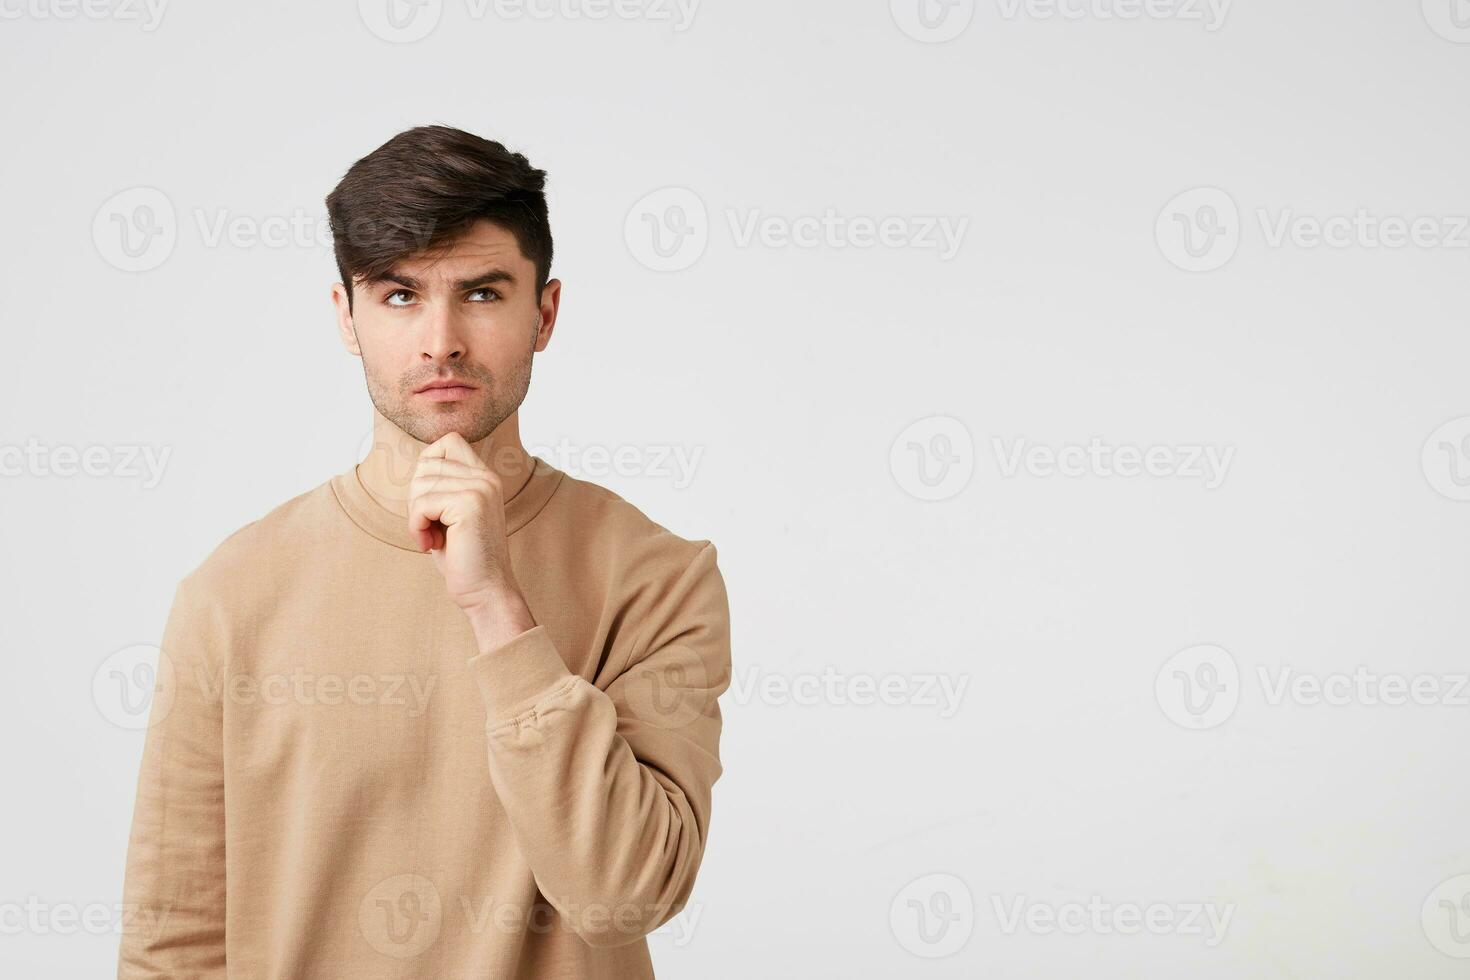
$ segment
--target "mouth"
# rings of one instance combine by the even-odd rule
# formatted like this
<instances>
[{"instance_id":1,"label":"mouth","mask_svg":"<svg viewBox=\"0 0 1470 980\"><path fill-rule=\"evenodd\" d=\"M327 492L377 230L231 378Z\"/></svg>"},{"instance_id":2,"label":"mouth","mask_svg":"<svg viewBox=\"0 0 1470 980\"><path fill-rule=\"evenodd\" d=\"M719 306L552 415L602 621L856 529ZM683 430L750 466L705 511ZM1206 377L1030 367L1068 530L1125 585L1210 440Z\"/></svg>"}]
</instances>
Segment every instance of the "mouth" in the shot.
<instances>
[{"instance_id":1,"label":"mouth","mask_svg":"<svg viewBox=\"0 0 1470 980\"><path fill-rule=\"evenodd\" d=\"M473 386L454 380L442 380L431 382L417 390L414 394L431 401L440 402L459 400L468 396L477 389Z\"/></svg>"}]
</instances>

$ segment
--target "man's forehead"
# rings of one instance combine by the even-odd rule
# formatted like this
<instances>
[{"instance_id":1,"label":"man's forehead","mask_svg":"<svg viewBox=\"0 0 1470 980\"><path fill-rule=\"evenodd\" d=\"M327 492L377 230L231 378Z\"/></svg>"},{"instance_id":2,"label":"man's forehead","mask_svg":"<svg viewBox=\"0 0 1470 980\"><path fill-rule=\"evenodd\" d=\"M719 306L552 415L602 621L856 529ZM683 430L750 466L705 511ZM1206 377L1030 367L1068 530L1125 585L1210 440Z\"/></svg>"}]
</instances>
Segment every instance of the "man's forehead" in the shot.
<instances>
[{"instance_id":1,"label":"man's forehead","mask_svg":"<svg viewBox=\"0 0 1470 980\"><path fill-rule=\"evenodd\" d=\"M493 235L466 235L428 250L408 256L395 263L394 271L422 278L457 278L467 271L475 271L494 266L513 273L530 261L523 256L514 237L508 233Z\"/></svg>"}]
</instances>

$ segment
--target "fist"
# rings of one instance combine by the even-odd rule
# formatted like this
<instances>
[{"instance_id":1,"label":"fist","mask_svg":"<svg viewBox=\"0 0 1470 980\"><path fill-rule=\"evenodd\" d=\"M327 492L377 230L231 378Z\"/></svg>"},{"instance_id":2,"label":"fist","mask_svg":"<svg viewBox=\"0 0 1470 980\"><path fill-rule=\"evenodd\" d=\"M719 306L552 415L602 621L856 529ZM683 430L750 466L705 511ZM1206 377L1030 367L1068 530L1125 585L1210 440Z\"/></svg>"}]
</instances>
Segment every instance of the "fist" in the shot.
<instances>
[{"instance_id":1,"label":"fist","mask_svg":"<svg viewBox=\"0 0 1470 980\"><path fill-rule=\"evenodd\" d=\"M453 431L422 450L409 487L409 523L421 550L431 553L452 599L464 610L502 603L506 596L519 594L511 565L505 521L503 489L499 475L484 464L461 434Z\"/></svg>"}]
</instances>

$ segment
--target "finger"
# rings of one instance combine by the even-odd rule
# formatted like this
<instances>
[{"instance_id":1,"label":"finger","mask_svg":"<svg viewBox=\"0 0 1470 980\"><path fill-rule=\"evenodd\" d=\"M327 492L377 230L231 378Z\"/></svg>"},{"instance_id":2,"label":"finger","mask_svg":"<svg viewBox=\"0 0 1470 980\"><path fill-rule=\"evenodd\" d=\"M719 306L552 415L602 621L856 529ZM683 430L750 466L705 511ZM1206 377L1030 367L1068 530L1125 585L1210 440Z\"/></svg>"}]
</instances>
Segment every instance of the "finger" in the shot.
<instances>
[{"instance_id":1,"label":"finger","mask_svg":"<svg viewBox=\"0 0 1470 980\"><path fill-rule=\"evenodd\" d=\"M428 488L434 486L474 489L482 492L495 484L486 474L469 471L463 473L438 474L432 473L415 474L409 482Z\"/></svg>"},{"instance_id":2,"label":"finger","mask_svg":"<svg viewBox=\"0 0 1470 980\"><path fill-rule=\"evenodd\" d=\"M428 528L436 521L447 528L472 519L481 511L484 499L481 493L468 490L446 491L435 490L420 495L411 499L409 517L410 527L415 533Z\"/></svg>"},{"instance_id":3,"label":"finger","mask_svg":"<svg viewBox=\"0 0 1470 980\"><path fill-rule=\"evenodd\" d=\"M409 500L431 493L471 493L489 499L499 499L492 484L482 476L416 476L411 481L409 489Z\"/></svg>"},{"instance_id":4,"label":"finger","mask_svg":"<svg viewBox=\"0 0 1470 980\"><path fill-rule=\"evenodd\" d=\"M492 472L481 463L473 465L446 457L435 457L421 456L415 465L415 472L419 474L448 474L465 475L478 473L483 474L488 474Z\"/></svg>"},{"instance_id":5,"label":"finger","mask_svg":"<svg viewBox=\"0 0 1470 980\"><path fill-rule=\"evenodd\" d=\"M440 520L449 502L443 494L428 493L417 496L410 503L408 521L411 532L415 535L420 551L427 551L441 548L445 545L447 528Z\"/></svg>"},{"instance_id":6,"label":"finger","mask_svg":"<svg viewBox=\"0 0 1470 980\"><path fill-rule=\"evenodd\" d=\"M460 433L452 431L422 450L421 457L454 459L468 465L484 465L470 445Z\"/></svg>"},{"instance_id":7,"label":"finger","mask_svg":"<svg viewBox=\"0 0 1470 980\"><path fill-rule=\"evenodd\" d=\"M438 478L479 481L481 485L500 491L502 486L499 477L492 471L482 466L476 467L455 460L440 457L429 459L422 459L415 465L412 480L430 480Z\"/></svg>"},{"instance_id":8,"label":"finger","mask_svg":"<svg viewBox=\"0 0 1470 980\"><path fill-rule=\"evenodd\" d=\"M433 522L438 520L442 509L442 501L433 493L418 495L410 500L408 518L410 529L417 532L425 528Z\"/></svg>"}]
</instances>

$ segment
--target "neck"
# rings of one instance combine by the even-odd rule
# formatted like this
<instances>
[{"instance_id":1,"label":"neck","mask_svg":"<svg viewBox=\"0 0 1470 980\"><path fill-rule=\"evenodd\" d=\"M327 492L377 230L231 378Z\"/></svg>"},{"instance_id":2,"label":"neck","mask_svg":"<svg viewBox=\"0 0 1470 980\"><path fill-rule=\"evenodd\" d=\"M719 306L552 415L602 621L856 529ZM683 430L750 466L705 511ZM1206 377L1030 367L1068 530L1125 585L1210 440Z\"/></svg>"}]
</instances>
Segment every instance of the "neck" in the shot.
<instances>
[{"instance_id":1,"label":"neck","mask_svg":"<svg viewBox=\"0 0 1470 980\"><path fill-rule=\"evenodd\" d=\"M404 432L375 409L373 413L372 446L356 470L362 484L374 498L386 508L406 516L411 481L420 454L428 445ZM470 445L483 462L500 477L505 501L509 500L529 481L533 466L532 459L520 443L517 413L513 413L487 437Z\"/></svg>"}]
</instances>

